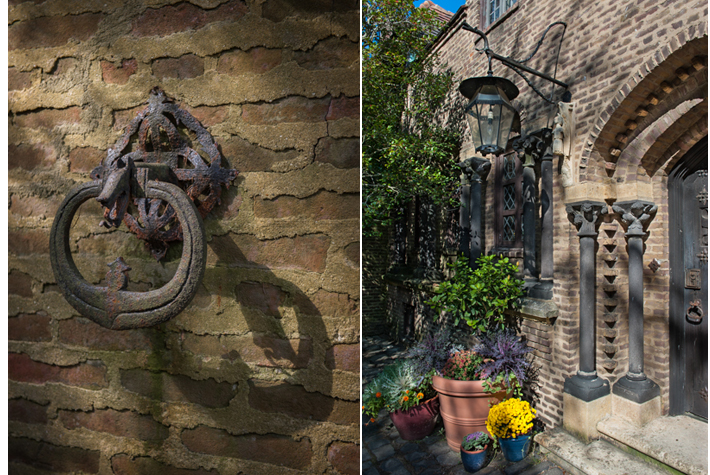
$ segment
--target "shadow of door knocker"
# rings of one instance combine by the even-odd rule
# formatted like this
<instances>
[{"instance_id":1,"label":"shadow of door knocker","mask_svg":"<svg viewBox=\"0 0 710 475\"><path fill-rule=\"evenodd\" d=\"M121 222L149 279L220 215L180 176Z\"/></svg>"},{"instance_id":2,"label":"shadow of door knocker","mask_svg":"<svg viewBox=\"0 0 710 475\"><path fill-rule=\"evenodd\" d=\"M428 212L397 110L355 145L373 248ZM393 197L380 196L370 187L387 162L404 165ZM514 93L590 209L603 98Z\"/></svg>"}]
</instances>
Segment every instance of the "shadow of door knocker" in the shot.
<instances>
[{"instance_id":1,"label":"shadow of door knocker","mask_svg":"<svg viewBox=\"0 0 710 475\"><path fill-rule=\"evenodd\" d=\"M221 167L221 155L212 136L192 115L177 106L157 87L151 90L147 108L137 114L99 166L90 173L93 181L76 186L68 193L57 213L50 233L50 259L55 278L65 298L80 314L105 327L118 330L152 326L166 321L180 313L192 300L204 276L206 256L205 233L202 220L220 201L222 185L228 188L239 172ZM170 242L183 241L181 260L172 279L161 288L144 292L126 291L130 268L121 256L107 265L106 286L95 286L85 280L77 269L70 252L70 228L76 212L83 203L92 198L97 199L104 208L104 220L99 224L107 228L118 227L122 222L140 239L144 240L153 257L158 261L165 256ZM177 131L181 124L192 133L209 159L209 164ZM129 142L137 132L138 138L134 151L130 151ZM129 210L129 203L135 206Z\"/></svg>"}]
</instances>

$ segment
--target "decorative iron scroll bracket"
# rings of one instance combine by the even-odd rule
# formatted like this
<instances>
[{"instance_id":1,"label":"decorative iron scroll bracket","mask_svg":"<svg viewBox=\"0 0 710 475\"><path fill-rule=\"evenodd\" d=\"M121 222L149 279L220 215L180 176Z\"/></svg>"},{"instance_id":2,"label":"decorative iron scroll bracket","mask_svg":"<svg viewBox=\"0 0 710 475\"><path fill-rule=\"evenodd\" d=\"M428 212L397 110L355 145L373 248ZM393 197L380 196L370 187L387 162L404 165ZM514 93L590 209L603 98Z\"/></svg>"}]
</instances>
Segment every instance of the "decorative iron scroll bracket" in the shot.
<instances>
[{"instance_id":1,"label":"decorative iron scroll bracket","mask_svg":"<svg viewBox=\"0 0 710 475\"><path fill-rule=\"evenodd\" d=\"M65 298L80 314L107 328L127 329L151 326L164 322L180 313L194 297L204 274L206 257L205 236L202 220L220 201L222 186L227 187L236 178L238 171L221 167L221 155L212 136L193 116L166 97L163 91L156 87L151 91L147 108L138 113L98 167L91 172L92 182L82 184L71 190L57 212L50 235L50 259L57 282ZM108 228L117 227L123 222L139 239L143 240L155 259L159 261L165 256L170 242L183 241L181 261L172 279L160 289L144 292L127 292L129 266L120 256L109 264L105 288L89 284L78 271L70 254L69 233L72 220L80 205L91 198L97 199L104 208L104 219L99 224ZM192 133L209 161L202 157L178 131L180 124ZM130 140L137 134L138 142L132 151L129 147Z\"/></svg>"}]
</instances>

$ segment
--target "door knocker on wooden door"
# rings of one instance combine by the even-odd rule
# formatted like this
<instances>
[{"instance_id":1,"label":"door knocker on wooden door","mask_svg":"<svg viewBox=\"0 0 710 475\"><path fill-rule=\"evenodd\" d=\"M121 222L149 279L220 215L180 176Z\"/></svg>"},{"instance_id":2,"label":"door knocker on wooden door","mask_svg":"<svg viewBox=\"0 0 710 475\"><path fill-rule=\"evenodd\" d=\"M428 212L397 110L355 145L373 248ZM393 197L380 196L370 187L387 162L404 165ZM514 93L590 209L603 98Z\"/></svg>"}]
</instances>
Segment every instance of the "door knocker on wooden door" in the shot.
<instances>
[{"instance_id":1,"label":"door knocker on wooden door","mask_svg":"<svg viewBox=\"0 0 710 475\"><path fill-rule=\"evenodd\" d=\"M202 220L220 201L222 185L228 188L239 172L221 167L221 155L212 136L193 116L166 97L163 91L156 87L151 91L147 108L137 114L99 166L90 173L93 181L76 186L66 196L57 213L50 233L50 259L55 278L65 298L80 314L105 327L119 330L152 326L166 321L180 313L190 302L197 291L205 271L206 251L205 234ZM104 220L99 224L108 228L117 227L123 222L139 239L143 240L156 260L164 257L170 242L183 241L181 260L172 279L159 289L143 292L126 291L131 267L119 256L109 266L105 286L90 285L79 273L70 253L70 229L73 218L81 204L92 198L97 199L104 209ZM210 164L177 132L181 124L194 134L203 151L209 158ZM139 139L134 151L130 151L129 142L136 133ZM136 210L129 211L129 203L133 203Z\"/></svg>"},{"instance_id":2,"label":"door knocker on wooden door","mask_svg":"<svg viewBox=\"0 0 710 475\"><path fill-rule=\"evenodd\" d=\"M696 299L691 301L686 313L686 318L690 323L697 324L702 322L703 314L702 303L700 299Z\"/></svg>"}]
</instances>

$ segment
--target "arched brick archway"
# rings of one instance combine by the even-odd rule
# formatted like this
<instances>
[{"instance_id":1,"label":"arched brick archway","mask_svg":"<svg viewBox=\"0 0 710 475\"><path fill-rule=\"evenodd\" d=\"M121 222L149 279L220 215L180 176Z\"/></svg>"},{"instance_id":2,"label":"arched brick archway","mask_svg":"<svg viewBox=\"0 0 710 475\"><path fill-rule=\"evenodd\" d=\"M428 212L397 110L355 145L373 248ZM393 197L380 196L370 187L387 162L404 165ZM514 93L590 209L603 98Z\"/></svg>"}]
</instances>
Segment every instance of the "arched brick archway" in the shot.
<instances>
[{"instance_id":1,"label":"arched brick archway","mask_svg":"<svg viewBox=\"0 0 710 475\"><path fill-rule=\"evenodd\" d=\"M705 98L707 104L707 24L701 23L687 28L654 52L648 59L608 101L597 117L591 131L585 139L579 162L574 166L575 174L574 179L577 183L585 181L594 173L598 176L615 176L619 168L628 169L620 161L626 148L659 119L686 101ZM687 127L702 128L702 124L696 124L702 115L701 107L692 114L698 118L695 122L686 117ZM679 139L679 134L672 131L663 140L669 140L669 146ZM656 157L665 156L666 150L653 149ZM598 166L603 172L592 172ZM641 157L636 157L638 166Z\"/></svg>"}]
</instances>

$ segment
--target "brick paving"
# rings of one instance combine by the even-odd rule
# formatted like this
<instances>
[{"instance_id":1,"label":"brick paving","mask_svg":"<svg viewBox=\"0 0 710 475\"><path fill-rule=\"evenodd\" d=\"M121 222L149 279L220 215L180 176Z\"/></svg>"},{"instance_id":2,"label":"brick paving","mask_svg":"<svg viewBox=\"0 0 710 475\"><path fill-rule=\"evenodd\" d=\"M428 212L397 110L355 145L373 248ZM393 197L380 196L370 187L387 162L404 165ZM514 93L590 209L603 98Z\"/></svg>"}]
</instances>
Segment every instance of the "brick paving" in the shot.
<instances>
[{"instance_id":1,"label":"brick paving","mask_svg":"<svg viewBox=\"0 0 710 475\"><path fill-rule=\"evenodd\" d=\"M432 435L420 441L407 441L400 438L387 413L383 411L376 420L363 427L362 475L466 475L459 456L450 449L443 434L443 425L440 418L436 429ZM560 467L544 459L535 443L530 453L524 460L514 463L507 462L499 451L494 455L488 454L492 458L486 467L476 473L482 475L568 475ZM404 352L404 348L380 336L369 336L363 336L363 383L365 384L374 378L381 368L390 363ZM368 419L363 416L363 425Z\"/></svg>"}]
</instances>

